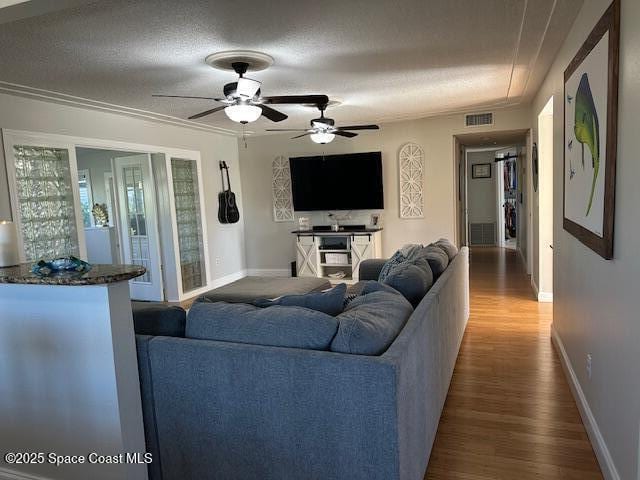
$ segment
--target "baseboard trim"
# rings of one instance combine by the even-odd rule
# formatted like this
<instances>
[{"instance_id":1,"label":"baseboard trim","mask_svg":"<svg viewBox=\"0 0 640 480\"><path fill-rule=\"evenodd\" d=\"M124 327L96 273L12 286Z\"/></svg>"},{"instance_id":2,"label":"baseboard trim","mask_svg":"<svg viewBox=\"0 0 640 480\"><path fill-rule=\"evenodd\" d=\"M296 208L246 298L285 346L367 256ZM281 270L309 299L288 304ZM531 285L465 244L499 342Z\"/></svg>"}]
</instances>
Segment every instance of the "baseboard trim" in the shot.
<instances>
[{"instance_id":1,"label":"baseboard trim","mask_svg":"<svg viewBox=\"0 0 640 480\"><path fill-rule=\"evenodd\" d=\"M49 477L39 476L31 474L20 472L13 470L2 468L0 468L0 480L51 480Z\"/></svg>"},{"instance_id":2,"label":"baseboard trim","mask_svg":"<svg viewBox=\"0 0 640 480\"><path fill-rule=\"evenodd\" d=\"M551 331L552 342L559 356L564 372L577 405L584 425L593 448L604 477L607 480L621 480L612 458L593 414L564 347L562 340L555 330L552 324Z\"/></svg>"},{"instance_id":3,"label":"baseboard trim","mask_svg":"<svg viewBox=\"0 0 640 480\"><path fill-rule=\"evenodd\" d=\"M553 293L547 292L538 292L538 296L537 297L539 302L546 303L552 303L553 301Z\"/></svg>"},{"instance_id":4,"label":"baseboard trim","mask_svg":"<svg viewBox=\"0 0 640 480\"><path fill-rule=\"evenodd\" d=\"M241 270L216 279L212 281L209 285L210 289L215 289L233 282L238 280L247 276L247 269Z\"/></svg>"},{"instance_id":5,"label":"baseboard trim","mask_svg":"<svg viewBox=\"0 0 640 480\"><path fill-rule=\"evenodd\" d=\"M553 293L540 291L532 275L531 276L531 285L534 292L535 297L538 302L545 303L553 303Z\"/></svg>"},{"instance_id":6,"label":"baseboard trim","mask_svg":"<svg viewBox=\"0 0 640 480\"><path fill-rule=\"evenodd\" d=\"M291 271L288 269L248 269L248 275L253 276L281 277L288 277L291 275Z\"/></svg>"}]
</instances>

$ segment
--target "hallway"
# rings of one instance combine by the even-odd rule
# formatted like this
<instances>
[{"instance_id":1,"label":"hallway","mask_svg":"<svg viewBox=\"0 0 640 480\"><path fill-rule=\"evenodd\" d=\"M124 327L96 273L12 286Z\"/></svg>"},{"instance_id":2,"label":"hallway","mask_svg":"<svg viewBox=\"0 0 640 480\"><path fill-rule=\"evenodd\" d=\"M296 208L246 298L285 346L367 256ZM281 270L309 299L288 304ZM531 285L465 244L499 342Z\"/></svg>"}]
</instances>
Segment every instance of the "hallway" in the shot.
<instances>
[{"instance_id":1,"label":"hallway","mask_svg":"<svg viewBox=\"0 0 640 480\"><path fill-rule=\"evenodd\" d=\"M552 304L539 304L534 299L528 276L516 251L496 248L478 248L471 251L471 314L459 355L425 478L429 479L512 480L545 479L582 480L603 478L563 372L562 367L550 339L550 327L552 320Z\"/></svg>"}]
</instances>

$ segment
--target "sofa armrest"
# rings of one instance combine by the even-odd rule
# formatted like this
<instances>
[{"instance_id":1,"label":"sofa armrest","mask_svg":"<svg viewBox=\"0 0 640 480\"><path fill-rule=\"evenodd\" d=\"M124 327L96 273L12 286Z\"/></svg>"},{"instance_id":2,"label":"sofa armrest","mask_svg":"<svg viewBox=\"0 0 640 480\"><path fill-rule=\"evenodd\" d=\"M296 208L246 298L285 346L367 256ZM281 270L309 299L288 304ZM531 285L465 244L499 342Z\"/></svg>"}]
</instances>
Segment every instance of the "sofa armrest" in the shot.
<instances>
[{"instance_id":1,"label":"sofa armrest","mask_svg":"<svg viewBox=\"0 0 640 480\"><path fill-rule=\"evenodd\" d=\"M132 301L132 313L135 333L138 335L163 336L184 337L186 321L186 311L182 308L176 305L170 305L159 302L150 302Z\"/></svg>"},{"instance_id":2,"label":"sofa armrest","mask_svg":"<svg viewBox=\"0 0 640 480\"><path fill-rule=\"evenodd\" d=\"M383 267L387 260L385 259L369 259L361 262L359 269L359 280L378 280L381 271Z\"/></svg>"},{"instance_id":3,"label":"sofa armrest","mask_svg":"<svg viewBox=\"0 0 640 480\"><path fill-rule=\"evenodd\" d=\"M399 480L398 459L396 391L397 365L382 358L314 351L201 340L156 337L149 344L163 478L183 478L184 472L190 472L190 478L208 478L216 471L216 478L277 479L289 480L307 478L366 480Z\"/></svg>"}]
</instances>

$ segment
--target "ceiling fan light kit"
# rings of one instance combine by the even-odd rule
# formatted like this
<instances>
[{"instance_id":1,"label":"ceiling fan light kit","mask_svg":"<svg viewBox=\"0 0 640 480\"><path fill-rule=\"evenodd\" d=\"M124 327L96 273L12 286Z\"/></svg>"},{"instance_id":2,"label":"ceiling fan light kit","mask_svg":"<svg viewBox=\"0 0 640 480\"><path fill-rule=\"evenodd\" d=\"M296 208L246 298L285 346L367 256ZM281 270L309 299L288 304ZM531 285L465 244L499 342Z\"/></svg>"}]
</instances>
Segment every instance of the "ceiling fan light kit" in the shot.
<instances>
[{"instance_id":1,"label":"ceiling fan light kit","mask_svg":"<svg viewBox=\"0 0 640 480\"><path fill-rule=\"evenodd\" d=\"M325 144L329 143L333 141L335 137L335 133L325 132L317 132L309 134L312 141L318 144Z\"/></svg>"},{"instance_id":2,"label":"ceiling fan light kit","mask_svg":"<svg viewBox=\"0 0 640 480\"><path fill-rule=\"evenodd\" d=\"M257 106L248 104L238 104L234 105L231 105L224 108L225 113L229 119L237 123L246 124L256 121L263 113L261 108Z\"/></svg>"}]
</instances>

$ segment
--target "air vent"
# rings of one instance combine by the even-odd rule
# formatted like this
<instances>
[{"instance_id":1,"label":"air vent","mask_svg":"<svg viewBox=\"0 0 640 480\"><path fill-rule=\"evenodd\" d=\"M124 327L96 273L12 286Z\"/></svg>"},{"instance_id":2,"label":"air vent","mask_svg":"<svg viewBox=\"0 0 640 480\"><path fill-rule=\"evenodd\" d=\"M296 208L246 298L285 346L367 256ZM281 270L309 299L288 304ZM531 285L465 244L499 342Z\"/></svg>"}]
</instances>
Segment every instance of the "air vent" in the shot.
<instances>
[{"instance_id":1,"label":"air vent","mask_svg":"<svg viewBox=\"0 0 640 480\"><path fill-rule=\"evenodd\" d=\"M469 225L470 235L470 245L487 246L491 246L496 245L496 223L472 223Z\"/></svg>"},{"instance_id":2,"label":"air vent","mask_svg":"<svg viewBox=\"0 0 640 480\"><path fill-rule=\"evenodd\" d=\"M468 127L484 126L489 125L493 125L493 113L487 112L488 113L468 114L465 115L465 126Z\"/></svg>"}]
</instances>

